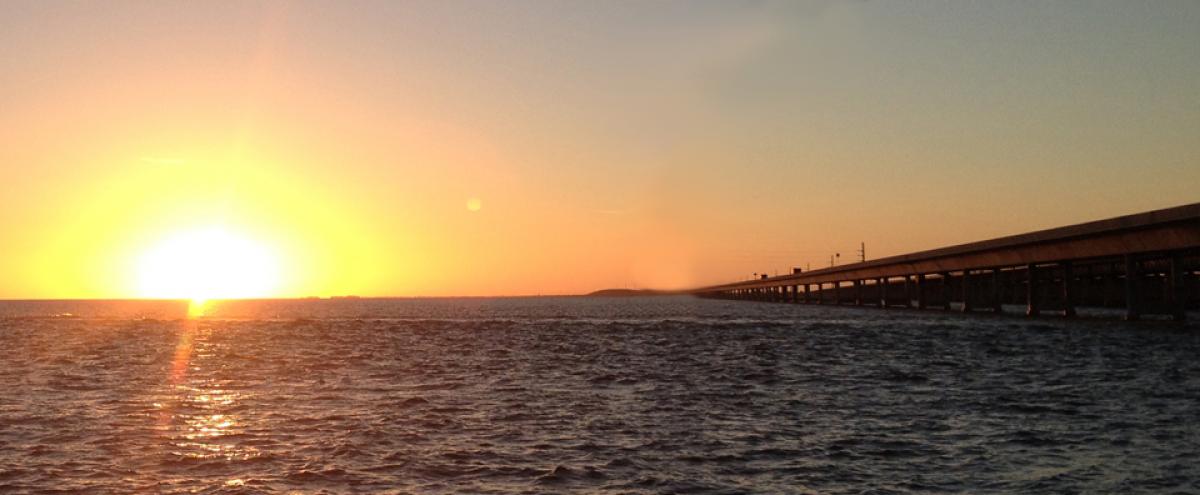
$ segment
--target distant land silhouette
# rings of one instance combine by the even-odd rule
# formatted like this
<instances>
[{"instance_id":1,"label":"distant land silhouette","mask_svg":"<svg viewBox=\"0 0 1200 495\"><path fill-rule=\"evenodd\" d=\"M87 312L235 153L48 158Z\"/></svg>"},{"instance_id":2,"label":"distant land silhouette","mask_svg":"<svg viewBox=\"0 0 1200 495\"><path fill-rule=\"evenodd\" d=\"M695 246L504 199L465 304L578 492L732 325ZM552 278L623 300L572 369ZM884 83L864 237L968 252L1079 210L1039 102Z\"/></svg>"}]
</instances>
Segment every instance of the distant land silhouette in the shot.
<instances>
[{"instance_id":1,"label":"distant land silhouette","mask_svg":"<svg viewBox=\"0 0 1200 495\"><path fill-rule=\"evenodd\" d=\"M651 289L602 289L586 294L585 297L632 297L655 296L682 294L682 291L649 290Z\"/></svg>"}]
</instances>

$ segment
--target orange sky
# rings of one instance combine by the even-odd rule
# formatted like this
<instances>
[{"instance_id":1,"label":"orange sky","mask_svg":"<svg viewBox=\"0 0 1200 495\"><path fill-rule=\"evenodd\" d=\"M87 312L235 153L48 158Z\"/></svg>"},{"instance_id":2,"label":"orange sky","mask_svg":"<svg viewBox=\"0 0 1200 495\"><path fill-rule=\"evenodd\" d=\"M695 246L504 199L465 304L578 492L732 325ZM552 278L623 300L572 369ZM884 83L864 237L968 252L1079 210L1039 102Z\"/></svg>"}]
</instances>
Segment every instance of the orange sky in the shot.
<instances>
[{"instance_id":1,"label":"orange sky","mask_svg":"<svg viewBox=\"0 0 1200 495\"><path fill-rule=\"evenodd\" d=\"M994 4L764 3L451 2L271 3L15 2L0 5L0 298L176 297L170 278L230 270L247 278L209 291L211 296L373 296L562 294L612 287L683 288L827 262L834 251L849 261L861 240L874 257L1200 201L1200 56L1200 5L1193 3ZM213 247L193 239L196 232L222 232L233 244ZM170 272L172 263L189 263L193 271Z\"/></svg>"}]
</instances>

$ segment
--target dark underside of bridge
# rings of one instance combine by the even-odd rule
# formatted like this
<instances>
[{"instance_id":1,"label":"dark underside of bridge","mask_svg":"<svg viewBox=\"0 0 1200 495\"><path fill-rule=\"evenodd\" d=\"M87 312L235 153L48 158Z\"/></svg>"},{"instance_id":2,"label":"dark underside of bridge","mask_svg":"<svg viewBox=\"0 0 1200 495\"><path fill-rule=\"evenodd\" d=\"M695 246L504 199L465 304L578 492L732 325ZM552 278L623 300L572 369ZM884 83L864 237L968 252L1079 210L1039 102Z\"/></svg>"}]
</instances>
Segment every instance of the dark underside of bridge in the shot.
<instances>
[{"instance_id":1,"label":"dark underside of bridge","mask_svg":"<svg viewBox=\"0 0 1200 495\"><path fill-rule=\"evenodd\" d=\"M998 312L1006 305L1023 305L1030 316L1049 312L1074 317L1078 308L1120 308L1126 319L1137 319L1145 315L1161 315L1183 322L1187 310L1200 308L1200 203L858 263L795 274L701 288L691 292L702 297L789 303L845 305Z\"/></svg>"}]
</instances>

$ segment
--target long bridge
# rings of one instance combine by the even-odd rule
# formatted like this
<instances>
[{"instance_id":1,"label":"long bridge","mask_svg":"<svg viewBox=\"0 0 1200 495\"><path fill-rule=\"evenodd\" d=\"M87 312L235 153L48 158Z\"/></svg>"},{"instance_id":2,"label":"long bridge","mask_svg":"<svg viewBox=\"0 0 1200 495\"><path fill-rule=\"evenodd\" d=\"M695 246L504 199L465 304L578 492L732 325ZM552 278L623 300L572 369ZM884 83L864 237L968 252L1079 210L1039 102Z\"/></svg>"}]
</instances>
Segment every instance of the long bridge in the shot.
<instances>
[{"instance_id":1,"label":"long bridge","mask_svg":"<svg viewBox=\"0 0 1200 495\"><path fill-rule=\"evenodd\" d=\"M1200 306L1200 203L1159 210L810 271L700 288L690 292L702 297L787 303L911 308L1003 313L1003 305L1023 305L1028 316L1053 312L1072 318L1079 307L1120 308L1126 320L1135 320L1145 315L1160 315L1184 322L1187 310Z\"/></svg>"}]
</instances>

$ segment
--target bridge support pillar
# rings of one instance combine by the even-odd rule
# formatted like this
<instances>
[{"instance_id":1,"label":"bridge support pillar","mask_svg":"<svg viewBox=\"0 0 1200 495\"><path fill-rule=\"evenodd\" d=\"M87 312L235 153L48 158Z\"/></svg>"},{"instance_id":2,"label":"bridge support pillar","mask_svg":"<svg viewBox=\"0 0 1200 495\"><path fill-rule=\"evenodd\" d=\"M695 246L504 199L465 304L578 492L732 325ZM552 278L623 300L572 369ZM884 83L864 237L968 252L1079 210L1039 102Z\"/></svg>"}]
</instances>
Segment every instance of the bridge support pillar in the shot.
<instances>
[{"instance_id":1,"label":"bridge support pillar","mask_svg":"<svg viewBox=\"0 0 1200 495\"><path fill-rule=\"evenodd\" d=\"M1124 272L1125 278L1124 283L1125 307L1126 307L1124 319L1130 321L1138 320L1140 317L1140 305L1139 280L1141 276L1137 260L1131 255L1124 255Z\"/></svg>"},{"instance_id":2,"label":"bridge support pillar","mask_svg":"<svg viewBox=\"0 0 1200 495\"><path fill-rule=\"evenodd\" d=\"M991 272L992 277L991 300L992 311L997 314L1002 313L1002 282L1003 284L1001 269L992 269Z\"/></svg>"},{"instance_id":3,"label":"bridge support pillar","mask_svg":"<svg viewBox=\"0 0 1200 495\"><path fill-rule=\"evenodd\" d=\"M1187 291L1185 290L1183 277L1185 276L1183 261L1179 254L1174 254L1170 257L1168 278L1167 282L1168 286L1168 302L1173 320L1177 322L1183 322L1186 318L1186 313Z\"/></svg>"},{"instance_id":4,"label":"bridge support pillar","mask_svg":"<svg viewBox=\"0 0 1200 495\"><path fill-rule=\"evenodd\" d=\"M961 309L962 312L969 312L973 310L973 306L971 300L972 296L971 275L970 270L963 270L961 284L961 294L963 301Z\"/></svg>"},{"instance_id":5,"label":"bridge support pillar","mask_svg":"<svg viewBox=\"0 0 1200 495\"><path fill-rule=\"evenodd\" d=\"M1071 261L1066 261L1061 264L1062 270L1062 295L1064 307L1064 316L1070 318L1076 316L1074 296L1072 289L1074 275L1073 270L1073 265Z\"/></svg>"},{"instance_id":6,"label":"bridge support pillar","mask_svg":"<svg viewBox=\"0 0 1200 495\"><path fill-rule=\"evenodd\" d=\"M841 305L842 301L840 293L840 287L841 281L837 282L833 282L833 286L834 302L835 305Z\"/></svg>"},{"instance_id":7,"label":"bridge support pillar","mask_svg":"<svg viewBox=\"0 0 1200 495\"><path fill-rule=\"evenodd\" d=\"M1026 292L1027 307L1026 316L1037 316L1040 312L1040 301L1038 295L1038 275L1036 265L1031 263L1026 265L1026 273L1027 277Z\"/></svg>"},{"instance_id":8,"label":"bridge support pillar","mask_svg":"<svg viewBox=\"0 0 1200 495\"><path fill-rule=\"evenodd\" d=\"M926 293L926 277L923 273L916 275L916 292L917 308L922 310L927 308Z\"/></svg>"},{"instance_id":9,"label":"bridge support pillar","mask_svg":"<svg viewBox=\"0 0 1200 495\"><path fill-rule=\"evenodd\" d=\"M903 289L904 287L904 296L903 307L908 308L912 307L912 277L908 275L905 275Z\"/></svg>"},{"instance_id":10,"label":"bridge support pillar","mask_svg":"<svg viewBox=\"0 0 1200 495\"><path fill-rule=\"evenodd\" d=\"M1076 286L1078 290L1077 300L1079 305L1086 306L1090 305L1091 302L1093 277L1092 273L1093 269L1093 265L1085 265L1084 273L1079 276L1079 282Z\"/></svg>"},{"instance_id":11,"label":"bridge support pillar","mask_svg":"<svg viewBox=\"0 0 1200 495\"><path fill-rule=\"evenodd\" d=\"M877 283L879 299L879 307L885 309L888 307L888 296L887 292L888 286L888 280L885 276L877 279Z\"/></svg>"},{"instance_id":12,"label":"bridge support pillar","mask_svg":"<svg viewBox=\"0 0 1200 495\"><path fill-rule=\"evenodd\" d=\"M854 306L861 306L863 302L863 281L855 279L853 283L855 293L854 298L855 296Z\"/></svg>"},{"instance_id":13,"label":"bridge support pillar","mask_svg":"<svg viewBox=\"0 0 1200 495\"><path fill-rule=\"evenodd\" d=\"M941 275L942 279L941 292L943 306L942 309L949 312L952 308L951 303L952 298L951 275L949 272L942 272Z\"/></svg>"}]
</instances>

